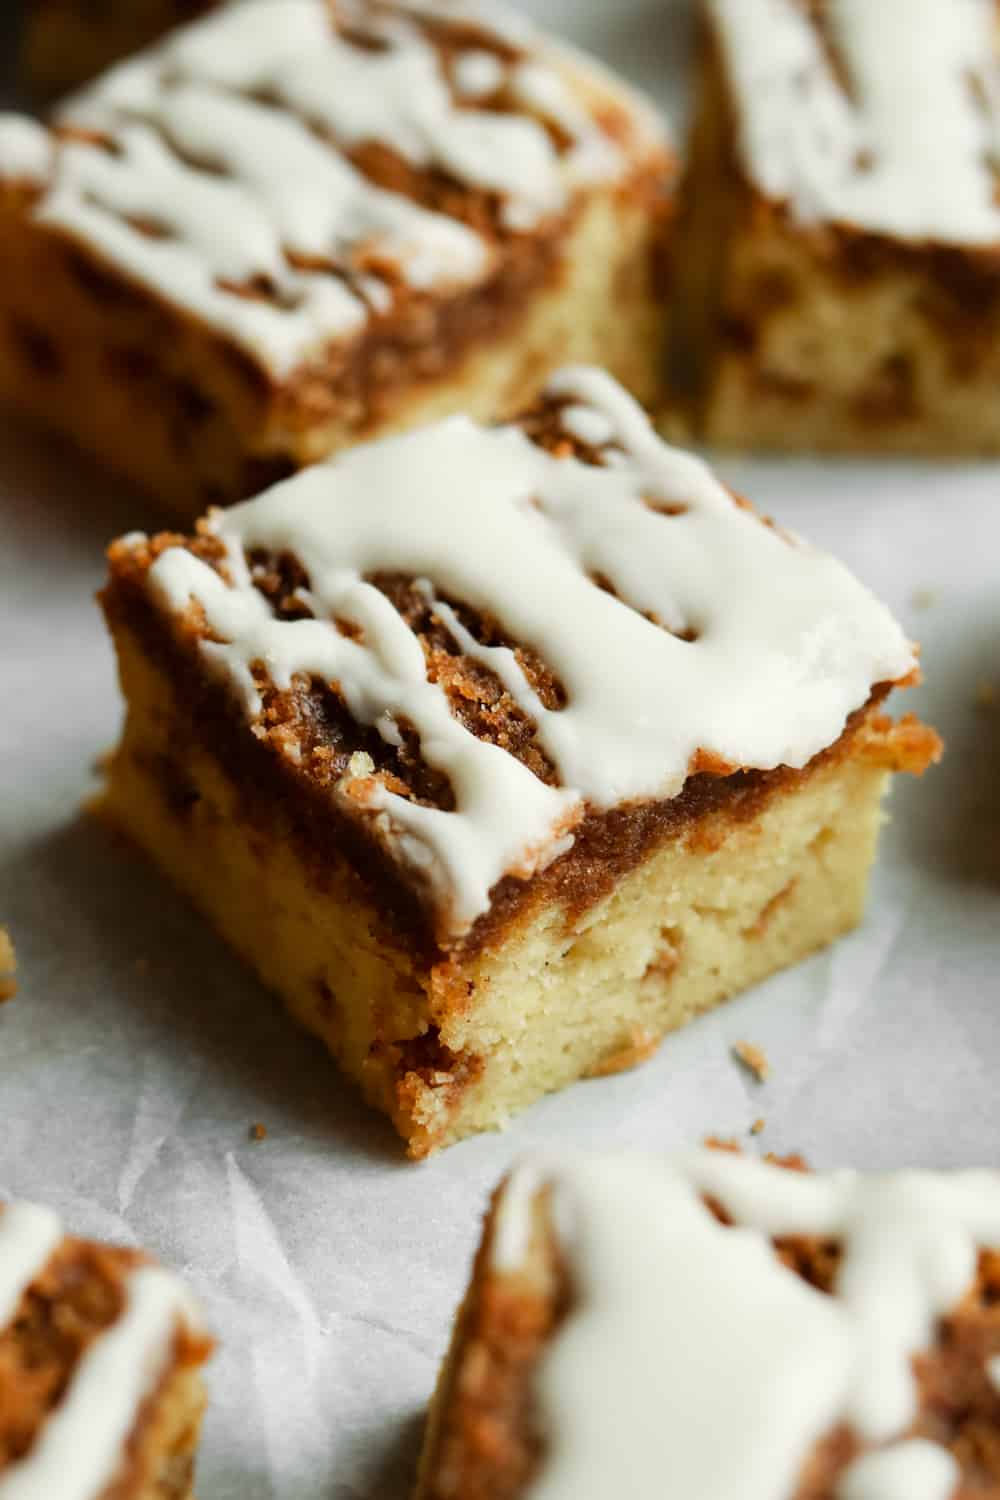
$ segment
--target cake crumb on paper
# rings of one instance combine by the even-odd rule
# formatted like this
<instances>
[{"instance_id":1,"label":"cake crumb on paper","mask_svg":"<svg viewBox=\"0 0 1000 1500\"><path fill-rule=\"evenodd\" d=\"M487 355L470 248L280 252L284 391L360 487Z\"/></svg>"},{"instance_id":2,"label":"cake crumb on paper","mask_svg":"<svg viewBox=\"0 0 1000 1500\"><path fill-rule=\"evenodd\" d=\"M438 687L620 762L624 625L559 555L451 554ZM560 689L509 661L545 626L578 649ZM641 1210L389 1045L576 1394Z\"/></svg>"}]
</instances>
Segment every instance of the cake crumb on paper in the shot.
<instances>
[{"instance_id":1,"label":"cake crumb on paper","mask_svg":"<svg viewBox=\"0 0 1000 1500\"><path fill-rule=\"evenodd\" d=\"M936 603L937 597L936 592L928 587L921 587L914 590L911 596L911 606L917 610L928 610Z\"/></svg>"},{"instance_id":2,"label":"cake crumb on paper","mask_svg":"<svg viewBox=\"0 0 1000 1500\"><path fill-rule=\"evenodd\" d=\"M15 976L17 966L14 946L6 928L0 925L0 1004L11 999L17 994L17 984Z\"/></svg>"},{"instance_id":3,"label":"cake crumb on paper","mask_svg":"<svg viewBox=\"0 0 1000 1500\"><path fill-rule=\"evenodd\" d=\"M261 1141L266 1138L268 1133L266 1126L260 1121L254 1123L250 1126L249 1133L251 1140L257 1141Z\"/></svg>"},{"instance_id":4,"label":"cake crumb on paper","mask_svg":"<svg viewBox=\"0 0 1000 1500\"><path fill-rule=\"evenodd\" d=\"M749 1133L754 1136L759 1135L764 1130L766 1122L764 1117L759 1117L751 1124Z\"/></svg>"},{"instance_id":5,"label":"cake crumb on paper","mask_svg":"<svg viewBox=\"0 0 1000 1500\"><path fill-rule=\"evenodd\" d=\"M737 1061L741 1063L759 1082L765 1081L771 1073L771 1064L763 1048L753 1043L741 1040L733 1045L732 1052Z\"/></svg>"}]
</instances>

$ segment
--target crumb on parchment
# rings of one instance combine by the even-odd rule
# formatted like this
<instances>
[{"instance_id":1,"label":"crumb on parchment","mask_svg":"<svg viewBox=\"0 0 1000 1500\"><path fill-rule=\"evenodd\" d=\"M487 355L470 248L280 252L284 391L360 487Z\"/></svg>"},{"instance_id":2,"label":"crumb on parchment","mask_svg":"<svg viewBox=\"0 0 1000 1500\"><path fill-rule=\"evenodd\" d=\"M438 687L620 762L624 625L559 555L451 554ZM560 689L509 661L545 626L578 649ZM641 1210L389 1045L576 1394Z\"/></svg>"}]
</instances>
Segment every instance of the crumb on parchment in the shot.
<instances>
[{"instance_id":1,"label":"crumb on parchment","mask_svg":"<svg viewBox=\"0 0 1000 1500\"><path fill-rule=\"evenodd\" d=\"M751 1124L749 1133L755 1136L760 1134L764 1130L766 1122L764 1117L759 1117Z\"/></svg>"},{"instance_id":2,"label":"crumb on parchment","mask_svg":"<svg viewBox=\"0 0 1000 1500\"><path fill-rule=\"evenodd\" d=\"M733 1045L732 1052L737 1061L741 1063L760 1083L766 1080L771 1071L770 1061L762 1048L755 1044L747 1041L739 1041Z\"/></svg>"},{"instance_id":3,"label":"crumb on parchment","mask_svg":"<svg viewBox=\"0 0 1000 1500\"><path fill-rule=\"evenodd\" d=\"M6 928L0 925L0 1003L12 999L17 991L17 984L14 976L17 968L15 950Z\"/></svg>"},{"instance_id":4,"label":"crumb on parchment","mask_svg":"<svg viewBox=\"0 0 1000 1500\"><path fill-rule=\"evenodd\" d=\"M251 1140L256 1141L261 1141L265 1139L268 1133L266 1126L260 1121L254 1123L250 1126L249 1133Z\"/></svg>"}]
</instances>

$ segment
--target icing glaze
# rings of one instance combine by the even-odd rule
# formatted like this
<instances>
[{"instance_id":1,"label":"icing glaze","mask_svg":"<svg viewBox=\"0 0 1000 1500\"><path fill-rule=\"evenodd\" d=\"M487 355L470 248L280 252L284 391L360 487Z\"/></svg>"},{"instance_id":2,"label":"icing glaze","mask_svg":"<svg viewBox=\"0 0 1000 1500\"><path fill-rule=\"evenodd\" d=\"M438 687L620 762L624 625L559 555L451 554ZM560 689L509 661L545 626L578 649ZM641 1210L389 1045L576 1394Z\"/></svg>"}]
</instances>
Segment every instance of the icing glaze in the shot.
<instances>
[{"instance_id":1,"label":"icing glaze","mask_svg":"<svg viewBox=\"0 0 1000 1500\"><path fill-rule=\"evenodd\" d=\"M938 1320L954 1309L973 1281L978 1247L1000 1245L1000 1175L990 1171L802 1174L726 1153L700 1149L665 1159L602 1156L530 1161L512 1175L500 1198L491 1254L500 1273L519 1267L530 1239L537 1192L549 1188L552 1224L573 1290L572 1308L548 1346L536 1375L536 1398L548 1448L542 1472L529 1489L530 1500L598 1500L620 1483L622 1454L628 1454L629 1495L635 1500L660 1497L668 1473L671 1491L705 1500L791 1500L804 1464L819 1439L844 1422L873 1447L847 1468L838 1485L839 1500L947 1500L957 1487L958 1467L944 1447L906 1437L918 1409L911 1357L934 1344ZM772 1252L771 1236L814 1235L839 1242L842 1258L832 1296L819 1292L782 1264ZM734 1227L722 1226L703 1204L707 1194L720 1204Z\"/></svg>"},{"instance_id":2,"label":"icing glaze","mask_svg":"<svg viewBox=\"0 0 1000 1500\"><path fill-rule=\"evenodd\" d=\"M459 55L454 64L453 75L459 93L470 98L484 97L496 92L506 81L506 69L498 57L493 53L481 50L470 50Z\"/></svg>"},{"instance_id":3,"label":"icing glaze","mask_svg":"<svg viewBox=\"0 0 1000 1500\"><path fill-rule=\"evenodd\" d=\"M26 1455L0 1471L0 1500L96 1500L117 1477L126 1443L144 1401L163 1376L179 1326L200 1327L200 1317L180 1282L160 1269L144 1265L130 1275L126 1285L124 1310L116 1322L90 1345L78 1363L64 1396L49 1416ZM34 1205L15 1203L0 1211L0 1328L10 1323L24 1293L41 1272L64 1237L57 1215Z\"/></svg>"},{"instance_id":4,"label":"icing glaze","mask_svg":"<svg viewBox=\"0 0 1000 1500\"><path fill-rule=\"evenodd\" d=\"M407 720L417 732L426 761L449 776L456 810L415 805L373 782L365 806L373 828L429 881L445 934L460 934L489 905L491 887L506 873L527 876L563 851L587 804L603 809L634 799L676 795L699 748L741 767L801 766L839 737L848 714L866 702L874 683L902 678L914 668L913 651L888 613L840 564L742 511L699 459L663 444L636 403L606 374L578 367L557 374L548 390L568 402L574 425L611 442L615 465L600 467L545 453L516 426L485 428L457 416L421 431L354 449L209 520L226 553L231 584L182 547L166 550L150 570L150 586L168 608L180 612L197 599L215 639L201 646L207 662L232 682L252 720L262 708L250 667L261 661L279 690L310 676L336 682L355 720L372 726ZM365 579L378 571L416 578L462 649L490 667L536 726L536 738L558 770L559 786L547 786L513 756L473 736L451 713L445 692L427 677L422 646L384 595ZM279 621L254 585L245 556L255 549L296 554L308 574L313 620ZM448 608L450 596L501 621L511 637L536 649L566 690L566 707L548 710L533 691L512 649L478 644ZM353 620L363 637L350 640L332 621Z\"/></svg>"},{"instance_id":5,"label":"icing glaze","mask_svg":"<svg viewBox=\"0 0 1000 1500\"><path fill-rule=\"evenodd\" d=\"M6 1206L0 1216L0 1328L7 1326L15 1314L23 1294L49 1259L62 1238L62 1230L57 1216L44 1207L17 1202Z\"/></svg>"},{"instance_id":6,"label":"icing glaze","mask_svg":"<svg viewBox=\"0 0 1000 1500\"><path fill-rule=\"evenodd\" d=\"M915 240L978 244L1000 241L996 164L1000 139L1000 71L994 0L825 0L822 23L849 82L849 92L836 73L823 33L796 0L708 0L737 97L740 153L753 182L770 197L787 201L794 215L805 222L832 220Z\"/></svg>"},{"instance_id":7,"label":"icing glaze","mask_svg":"<svg viewBox=\"0 0 1000 1500\"><path fill-rule=\"evenodd\" d=\"M958 1487L960 1468L952 1454L942 1446L924 1439L911 1439L885 1449L873 1451L854 1461L846 1471L839 1487L840 1500L949 1500Z\"/></svg>"},{"instance_id":8,"label":"icing glaze","mask_svg":"<svg viewBox=\"0 0 1000 1500\"><path fill-rule=\"evenodd\" d=\"M369 48L336 32L326 0L245 0L222 8L113 70L62 108L59 121L76 133L54 142L29 120L0 119L0 175L28 175L47 186L35 210L39 220L84 241L125 273L223 332L281 375L325 342L355 337L372 313L392 307L394 278L422 291L443 292L475 284L490 275L497 252L477 231L400 193L379 188L350 164L346 151L374 141L416 167L440 169L471 189L496 194L510 226L528 230L564 210L575 187L619 174L624 158L561 76L571 66L556 50L534 38L530 55L507 60L481 48L460 56L456 70L457 104L439 54L419 22L424 14L455 22L472 17L489 38L503 23L472 6L375 5L363 0L338 12L372 38ZM477 108L475 95L499 91L519 109ZM545 125L557 125L569 145L560 155Z\"/></svg>"},{"instance_id":9,"label":"icing glaze","mask_svg":"<svg viewBox=\"0 0 1000 1500\"><path fill-rule=\"evenodd\" d=\"M41 125L25 116L14 113L0 112L0 181L25 181L33 183L45 180L49 174L53 153L51 137Z\"/></svg>"}]
</instances>

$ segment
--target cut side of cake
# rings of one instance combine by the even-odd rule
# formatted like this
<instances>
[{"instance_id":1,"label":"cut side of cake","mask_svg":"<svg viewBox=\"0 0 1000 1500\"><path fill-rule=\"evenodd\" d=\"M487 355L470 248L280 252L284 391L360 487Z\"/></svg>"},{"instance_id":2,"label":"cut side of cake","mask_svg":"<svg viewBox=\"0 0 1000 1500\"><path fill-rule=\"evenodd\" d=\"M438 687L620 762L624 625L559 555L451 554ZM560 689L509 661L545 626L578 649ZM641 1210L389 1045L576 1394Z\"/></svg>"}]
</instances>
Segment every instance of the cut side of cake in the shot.
<instances>
[{"instance_id":1,"label":"cut side of cake","mask_svg":"<svg viewBox=\"0 0 1000 1500\"><path fill-rule=\"evenodd\" d=\"M668 1030L845 932L859 920L889 770L922 770L938 751L937 737L911 720L893 726L881 707L892 684L914 680L915 653L887 611L838 563L760 519L692 455L662 445L639 406L605 372L573 367L554 376L541 403L517 424L485 428L462 416L353 450L201 523L195 537L130 535L113 545L103 604L115 641L128 713L123 742L110 768L106 809L158 862L396 1124L414 1156L505 1120L544 1092L642 1060Z\"/></svg>"},{"instance_id":2,"label":"cut side of cake","mask_svg":"<svg viewBox=\"0 0 1000 1500\"><path fill-rule=\"evenodd\" d=\"M171 28L192 20L218 0L104 0L29 0L22 6L23 20L22 68L31 92L42 97L52 96L79 86L114 63L156 40Z\"/></svg>"},{"instance_id":3,"label":"cut side of cake","mask_svg":"<svg viewBox=\"0 0 1000 1500\"><path fill-rule=\"evenodd\" d=\"M209 504L232 501L356 441L462 409L488 420L528 404L556 364L567 359L599 361L646 400L661 382L664 347L663 251L674 158L657 117L625 84L496 5L407 0L248 0L223 7L113 70L62 107L50 130L22 116L0 117L0 397L64 434L193 521Z\"/></svg>"},{"instance_id":4,"label":"cut side of cake","mask_svg":"<svg viewBox=\"0 0 1000 1500\"><path fill-rule=\"evenodd\" d=\"M213 1347L185 1286L141 1253L67 1237L55 1213L38 1206L17 1202L0 1206L0 1496L5 1500L192 1500L194 1462L205 1399L200 1370Z\"/></svg>"},{"instance_id":5,"label":"cut side of cake","mask_svg":"<svg viewBox=\"0 0 1000 1500\"><path fill-rule=\"evenodd\" d=\"M755 1500L939 1500L995 1494L1000 1480L1000 1174L991 1171L810 1174L797 1163L762 1162L707 1148L663 1159L635 1155L540 1159L515 1169L495 1197L431 1411L417 1494L421 1500L574 1500L622 1492L632 1500L658 1500L668 1492L699 1500L740 1495Z\"/></svg>"},{"instance_id":6,"label":"cut side of cake","mask_svg":"<svg viewBox=\"0 0 1000 1500\"><path fill-rule=\"evenodd\" d=\"M728 446L971 455L1000 452L1000 413L994 397L1000 378L1000 11L995 0L881 0L873 5L844 0L702 0L703 35L694 127L674 255L675 298L671 361L675 408L705 441Z\"/></svg>"}]
</instances>

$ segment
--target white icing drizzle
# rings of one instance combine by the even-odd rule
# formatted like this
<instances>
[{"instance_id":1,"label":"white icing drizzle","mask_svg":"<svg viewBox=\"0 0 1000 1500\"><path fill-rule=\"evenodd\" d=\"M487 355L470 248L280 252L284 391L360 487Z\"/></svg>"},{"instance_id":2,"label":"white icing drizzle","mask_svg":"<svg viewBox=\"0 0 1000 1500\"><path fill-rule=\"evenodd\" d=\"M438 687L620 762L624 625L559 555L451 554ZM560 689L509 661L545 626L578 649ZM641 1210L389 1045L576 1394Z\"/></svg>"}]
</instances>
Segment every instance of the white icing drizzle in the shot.
<instances>
[{"instance_id":1,"label":"white icing drizzle","mask_svg":"<svg viewBox=\"0 0 1000 1500\"><path fill-rule=\"evenodd\" d=\"M127 1279L125 1308L118 1320L91 1344L77 1365L68 1389L23 1458L4 1467L0 1475L0 1500L96 1500L117 1477L126 1444L142 1404L163 1375L179 1327L200 1328L200 1316L184 1288L172 1275L154 1267L140 1267ZM9 1325L25 1292L42 1271L63 1238L63 1227L51 1210L15 1202L0 1212L0 1328Z\"/></svg>"},{"instance_id":2,"label":"white icing drizzle","mask_svg":"<svg viewBox=\"0 0 1000 1500\"><path fill-rule=\"evenodd\" d=\"M889 1448L871 1452L854 1461L846 1471L839 1486L840 1500L949 1500L959 1485L960 1469L955 1457L942 1446L924 1439L911 1439Z\"/></svg>"},{"instance_id":3,"label":"white icing drizzle","mask_svg":"<svg viewBox=\"0 0 1000 1500\"><path fill-rule=\"evenodd\" d=\"M994 0L826 0L823 15L850 82L850 97L836 77L818 29L795 0L709 0L737 97L741 153L753 181L770 197L786 200L800 221L841 221L903 238L985 245L1000 240L1000 213L995 166L1000 148L1000 77Z\"/></svg>"},{"instance_id":4,"label":"white icing drizzle","mask_svg":"<svg viewBox=\"0 0 1000 1500\"><path fill-rule=\"evenodd\" d=\"M512 99L524 95L523 113L456 106L437 50L418 25L420 6L379 6L365 0L339 9L374 39L374 49L344 39L334 29L327 0L247 0L225 7L111 71L61 110L61 123L106 137L110 148L88 139L54 140L24 117L0 117L0 177L28 176L49 186L35 209L39 219L89 244L116 267L238 342L280 376L328 340L350 339L392 302L392 273L420 290L443 292L483 281L494 265L494 252L472 228L367 181L343 152L368 141L386 145L416 167L440 167L471 188L498 193L512 226L529 229L563 210L576 187L620 172L623 158L559 74L571 65L539 40L530 62L512 66L484 50L460 58L459 79L506 89ZM493 35L477 7L444 6L440 16L458 22L468 14ZM561 158L544 126L548 120L569 133L570 146Z\"/></svg>"},{"instance_id":5,"label":"white icing drizzle","mask_svg":"<svg viewBox=\"0 0 1000 1500\"><path fill-rule=\"evenodd\" d=\"M470 50L459 55L454 64L453 75L457 89L464 96L470 98L486 97L496 92L505 83L506 71L502 62L494 53L481 50Z\"/></svg>"},{"instance_id":6,"label":"white icing drizzle","mask_svg":"<svg viewBox=\"0 0 1000 1500\"><path fill-rule=\"evenodd\" d=\"M44 1207L15 1201L6 1206L0 1214L0 1328L7 1326L15 1315L24 1293L41 1271L62 1239L62 1230L57 1216Z\"/></svg>"},{"instance_id":7,"label":"white icing drizzle","mask_svg":"<svg viewBox=\"0 0 1000 1500\"><path fill-rule=\"evenodd\" d=\"M561 424L567 433L578 440L595 448L599 448L611 442L615 434L614 425L599 411L592 406L572 405L563 408L560 414Z\"/></svg>"},{"instance_id":8,"label":"white icing drizzle","mask_svg":"<svg viewBox=\"0 0 1000 1500\"><path fill-rule=\"evenodd\" d=\"M605 1156L534 1160L513 1174L500 1199L492 1261L502 1273L522 1264L532 1230L532 1204L540 1187L551 1188L554 1226L573 1289L573 1305L541 1361L535 1388L548 1451L542 1472L529 1489L530 1500L600 1500L620 1483L622 1454L628 1454L629 1500L660 1500L668 1474L670 1491L700 1500L791 1500L803 1465L819 1439L844 1422L875 1447L849 1466L838 1485L838 1500L947 1500L957 1487L958 1468L945 1448L906 1436L918 1412L911 1358L934 1344L938 1320L953 1310L973 1281L978 1247L1000 1245L1000 1174L991 1171L799 1174L746 1158L701 1149L666 1160ZM833 1296L819 1293L782 1265L770 1248L771 1237L797 1234L836 1239L843 1255ZM735 1227L722 1226L703 1205L704 1194L720 1202Z\"/></svg>"},{"instance_id":9,"label":"white icing drizzle","mask_svg":"<svg viewBox=\"0 0 1000 1500\"><path fill-rule=\"evenodd\" d=\"M50 171L53 153L51 136L40 124L25 116L8 112L0 112L0 181L23 181L34 184L45 181Z\"/></svg>"},{"instance_id":10,"label":"white icing drizzle","mask_svg":"<svg viewBox=\"0 0 1000 1500\"><path fill-rule=\"evenodd\" d=\"M408 719L420 737L424 758L452 780L456 811L417 806L375 784L368 807L379 831L428 876L440 911L442 933L459 934L488 906L490 889L505 873L530 874L565 848L567 833L586 809L678 793L699 748L741 767L801 766L839 737L848 715L867 700L873 684L905 677L915 665L912 650L888 612L836 561L780 534L737 507L703 462L661 442L636 403L603 372L577 368L556 375L549 391L591 411L591 427L613 436L622 460L609 469L548 455L515 426L488 429L457 416L419 432L354 449L210 520L227 551L232 586L185 549L168 549L151 568L150 584L168 608L178 612L197 599L216 639L201 649L241 694L251 719L262 706L249 668L260 661L281 690L301 675L337 682L352 714L362 724ZM492 668L536 725L536 737L558 769L561 787L547 787L510 754L477 739L452 716L444 690L428 679L421 645L385 597L363 579L378 571L424 579L431 596L451 596L500 620L513 639L534 647L566 688L567 706L550 710L538 699L510 649L478 646L442 602L437 606L462 647ZM256 548L297 554L309 576L315 620L278 621L252 582L245 555ZM332 620L353 620L364 632L361 642L341 635ZM685 508L680 516L659 514L646 501ZM617 599L591 581L598 574L612 582ZM695 628L694 643L674 635Z\"/></svg>"}]
</instances>

